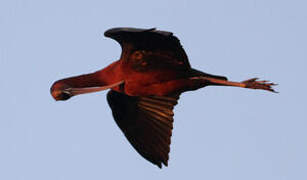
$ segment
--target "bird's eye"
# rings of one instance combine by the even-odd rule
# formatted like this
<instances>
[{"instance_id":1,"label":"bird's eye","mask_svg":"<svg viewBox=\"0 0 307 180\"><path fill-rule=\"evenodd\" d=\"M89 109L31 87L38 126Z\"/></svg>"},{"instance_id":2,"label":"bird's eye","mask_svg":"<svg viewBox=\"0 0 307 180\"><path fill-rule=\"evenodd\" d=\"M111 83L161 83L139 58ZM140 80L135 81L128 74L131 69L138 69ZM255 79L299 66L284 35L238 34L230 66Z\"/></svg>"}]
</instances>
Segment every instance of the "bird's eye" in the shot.
<instances>
[{"instance_id":1,"label":"bird's eye","mask_svg":"<svg viewBox=\"0 0 307 180\"><path fill-rule=\"evenodd\" d=\"M141 60L143 57L143 53L140 51L135 51L133 54L134 59L139 60Z\"/></svg>"}]
</instances>

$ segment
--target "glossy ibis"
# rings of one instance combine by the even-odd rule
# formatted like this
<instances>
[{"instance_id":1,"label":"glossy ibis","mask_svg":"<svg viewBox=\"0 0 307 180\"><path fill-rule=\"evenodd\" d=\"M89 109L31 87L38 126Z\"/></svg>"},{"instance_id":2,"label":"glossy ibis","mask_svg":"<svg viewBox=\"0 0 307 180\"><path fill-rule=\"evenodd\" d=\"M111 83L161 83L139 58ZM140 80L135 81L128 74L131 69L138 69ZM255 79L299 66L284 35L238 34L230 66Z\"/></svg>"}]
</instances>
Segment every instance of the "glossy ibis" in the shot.
<instances>
[{"instance_id":1,"label":"glossy ibis","mask_svg":"<svg viewBox=\"0 0 307 180\"><path fill-rule=\"evenodd\" d=\"M255 78L240 82L227 81L227 77L208 74L192 68L190 64L187 56L178 39L173 33L154 29L118 28L114 28L106 31L104 35L115 40L121 45L122 51L120 59L114 62L105 68L96 72L88 74L67 78L57 81L51 86L51 94L55 100L66 100L76 95L110 89L107 95L107 100L112 110L113 116L117 124L131 144L139 154L149 161L161 168L163 164L167 166L169 157L170 146L173 123L173 109L177 102L181 93L198 89L209 85L226 86L232 86L244 88L261 89L275 92L271 86L276 84L265 81L259 81Z\"/></svg>"}]
</instances>

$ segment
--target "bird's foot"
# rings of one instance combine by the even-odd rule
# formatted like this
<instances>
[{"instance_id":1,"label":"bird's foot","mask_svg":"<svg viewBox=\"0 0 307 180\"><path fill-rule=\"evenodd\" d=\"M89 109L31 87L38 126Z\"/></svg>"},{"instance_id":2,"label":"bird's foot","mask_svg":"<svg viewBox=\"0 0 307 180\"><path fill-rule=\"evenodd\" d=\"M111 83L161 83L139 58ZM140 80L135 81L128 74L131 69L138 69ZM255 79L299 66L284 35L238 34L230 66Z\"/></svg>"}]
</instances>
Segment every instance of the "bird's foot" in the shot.
<instances>
[{"instance_id":1,"label":"bird's foot","mask_svg":"<svg viewBox=\"0 0 307 180\"><path fill-rule=\"evenodd\" d=\"M272 87L273 86L278 85L265 80L259 81L256 80L259 78L253 78L251 79L250 79L240 82L245 85L245 88L256 89L260 89L269 91L277 93Z\"/></svg>"}]
</instances>

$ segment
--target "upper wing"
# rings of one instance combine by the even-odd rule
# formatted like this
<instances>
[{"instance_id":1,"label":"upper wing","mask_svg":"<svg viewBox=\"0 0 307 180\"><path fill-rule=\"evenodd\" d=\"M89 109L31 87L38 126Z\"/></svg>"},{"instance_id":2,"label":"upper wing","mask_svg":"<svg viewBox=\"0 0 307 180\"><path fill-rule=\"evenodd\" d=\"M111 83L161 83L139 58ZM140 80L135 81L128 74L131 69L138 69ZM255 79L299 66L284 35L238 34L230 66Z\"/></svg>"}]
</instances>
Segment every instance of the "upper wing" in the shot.
<instances>
[{"instance_id":1,"label":"upper wing","mask_svg":"<svg viewBox=\"0 0 307 180\"><path fill-rule=\"evenodd\" d=\"M163 53L169 56L173 56L175 60L184 65L190 68L189 60L185 52L180 43L179 39L170 32L156 30L155 28L148 29L126 28L113 28L108 30L103 34L107 37L109 37L119 42L122 48L122 55L136 50L142 50Z\"/></svg>"},{"instance_id":2,"label":"upper wing","mask_svg":"<svg viewBox=\"0 0 307 180\"><path fill-rule=\"evenodd\" d=\"M179 95L171 97L161 97L155 96L145 97L129 96L112 90L108 92L107 99L112 111L114 119L128 140L138 153L151 162L161 168L162 167L162 163L167 166L169 155L171 138L173 126L173 108L177 103L178 98L179 100Z\"/></svg>"}]
</instances>

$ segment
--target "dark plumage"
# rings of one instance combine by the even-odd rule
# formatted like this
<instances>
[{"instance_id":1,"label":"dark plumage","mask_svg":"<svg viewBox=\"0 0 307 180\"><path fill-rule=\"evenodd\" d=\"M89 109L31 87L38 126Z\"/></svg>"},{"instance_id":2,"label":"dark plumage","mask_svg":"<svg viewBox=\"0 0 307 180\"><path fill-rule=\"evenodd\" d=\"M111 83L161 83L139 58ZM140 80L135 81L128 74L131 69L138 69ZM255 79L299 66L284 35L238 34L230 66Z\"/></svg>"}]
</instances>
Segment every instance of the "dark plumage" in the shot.
<instances>
[{"instance_id":1,"label":"dark plumage","mask_svg":"<svg viewBox=\"0 0 307 180\"><path fill-rule=\"evenodd\" d=\"M226 77L222 76L211 75L191 68L188 58L177 37L170 32L156 30L155 28L147 29L125 28L113 28L105 32L105 36L109 37L119 42L122 48L121 58L102 70L92 73L63 79L55 82L51 88L51 94L57 100L66 100L76 95L110 89L112 89L108 92L107 99L112 111L113 116L117 124L136 151L146 159L161 168L163 164L167 166L169 157L171 138L173 126L173 109L177 102L181 93L198 89L209 85L228 86L235 86L245 88L268 90L274 92L271 86L275 84L264 81L259 81L255 78L240 82L236 82L228 81Z\"/></svg>"}]
</instances>

